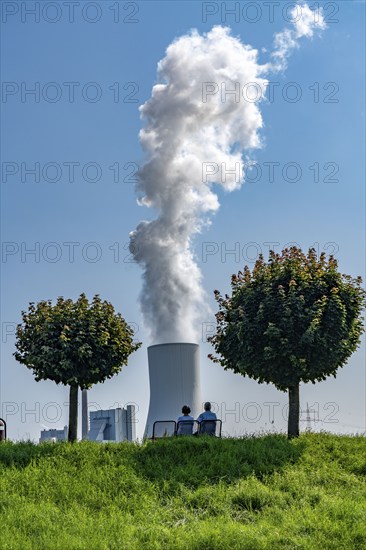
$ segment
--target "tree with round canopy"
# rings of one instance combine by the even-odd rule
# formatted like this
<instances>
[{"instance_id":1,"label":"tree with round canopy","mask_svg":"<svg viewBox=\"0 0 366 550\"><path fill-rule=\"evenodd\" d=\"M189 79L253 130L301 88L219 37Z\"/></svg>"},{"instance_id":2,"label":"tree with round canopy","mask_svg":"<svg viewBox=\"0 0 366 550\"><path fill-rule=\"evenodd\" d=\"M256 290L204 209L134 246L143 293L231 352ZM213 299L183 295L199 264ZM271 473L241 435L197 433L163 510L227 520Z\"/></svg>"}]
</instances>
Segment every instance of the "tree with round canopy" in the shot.
<instances>
[{"instance_id":1,"label":"tree with round canopy","mask_svg":"<svg viewBox=\"0 0 366 550\"><path fill-rule=\"evenodd\" d=\"M75 301L59 297L55 305L49 300L29 304L28 312L22 311L22 323L17 326L16 335L16 351L14 355L17 361L33 371L36 381L49 380L70 386L69 423L68 440L74 442L77 438L78 389L88 389L97 383L103 382L118 373L127 362L130 354L137 350L142 344L133 340L134 330L129 326L120 313L116 313L112 304L95 295L90 304L84 293Z\"/></svg>"},{"instance_id":2,"label":"tree with round canopy","mask_svg":"<svg viewBox=\"0 0 366 550\"><path fill-rule=\"evenodd\" d=\"M296 246L279 253L271 251L267 262L260 255L252 271L246 266L244 271L232 276L232 293L223 297L216 289L215 296L219 306L216 333L209 338L218 356L208 355L213 361L232 371L256 380L260 383L272 383L278 389L289 393L288 436L293 437L299 435L299 420L300 410L299 387L301 383L322 381L331 375L335 377L338 368L344 366L351 355L358 348L363 328L361 313L364 305L365 293L361 286L363 280L339 273L336 259L331 255L328 260L323 252L318 258L315 249L310 249L306 255Z\"/></svg>"}]
</instances>

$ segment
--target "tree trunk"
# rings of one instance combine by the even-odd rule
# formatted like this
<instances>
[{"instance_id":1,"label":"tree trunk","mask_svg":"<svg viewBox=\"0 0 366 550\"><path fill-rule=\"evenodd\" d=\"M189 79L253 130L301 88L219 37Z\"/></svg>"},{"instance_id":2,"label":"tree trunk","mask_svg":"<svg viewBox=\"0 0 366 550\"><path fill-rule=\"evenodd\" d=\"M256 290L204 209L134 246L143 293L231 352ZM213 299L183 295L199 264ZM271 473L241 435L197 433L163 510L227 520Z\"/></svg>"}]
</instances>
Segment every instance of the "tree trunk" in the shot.
<instances>
[{"instance_id":1,"label":"tree trunk","mask_svg":"<svg viewBox=\"0 0 366 550\"><path fill-rule=\"evenodd\" d=\"M299 437L299 418L300 412L299 389L299 382L293 386L288 388L289 402L288 427L288 438Z\"/></svg>"},{"instance_id":2,"label":"tree trunk","mask_svg":"<svg viewBox=\"0 0 366 550\"><path fill-rule=\"evenodd\" d=\"M71 385L70 388L69 416L68 442L73 442L77 440L77 435L78 413L78 385Z\"/></svg>"}]
</instances>

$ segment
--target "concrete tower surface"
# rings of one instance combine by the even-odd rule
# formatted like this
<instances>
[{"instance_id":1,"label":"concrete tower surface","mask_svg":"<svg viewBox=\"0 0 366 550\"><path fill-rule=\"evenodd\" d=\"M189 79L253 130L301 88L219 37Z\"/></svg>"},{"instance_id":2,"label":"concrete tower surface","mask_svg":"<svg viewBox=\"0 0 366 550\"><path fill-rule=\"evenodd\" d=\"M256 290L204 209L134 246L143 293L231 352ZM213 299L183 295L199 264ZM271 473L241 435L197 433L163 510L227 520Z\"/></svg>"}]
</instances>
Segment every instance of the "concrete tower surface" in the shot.
<instances>
[{"instance_id":1,"label":"concrete tower surface","mask_svg":"<svg viewBox=\"0 0 366 550\"><path fill-rule=\"evenodd\" d=\"M165 420L176 420L181 414L182 405L188 405L191 409L191 413L195 418L201 411L200 368L198 344L190 343L167 343L149 346L148 353L150 388L150 402L144 437L152 437L153 422Z\"/></svg>"}]
</instances>

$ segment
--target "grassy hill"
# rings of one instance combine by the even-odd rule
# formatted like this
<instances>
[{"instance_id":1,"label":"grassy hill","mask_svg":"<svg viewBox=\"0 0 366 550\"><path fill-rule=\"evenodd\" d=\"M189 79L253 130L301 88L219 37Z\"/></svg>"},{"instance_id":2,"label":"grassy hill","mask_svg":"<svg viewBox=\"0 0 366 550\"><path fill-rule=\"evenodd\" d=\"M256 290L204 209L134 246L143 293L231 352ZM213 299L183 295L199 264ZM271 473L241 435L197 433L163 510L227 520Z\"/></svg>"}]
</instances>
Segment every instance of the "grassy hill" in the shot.
<instances>
[{"instance_id":1,"label":"grassy hill","mask_svg":"<svg viewBox=\"0 0 366 550\"><path fill-rule=\"evenodd\" d=\"M336 436L328 434L306 434L290 442L282 434L240 439L178 438L140 444L123 443L102 445L90 442L41 444L7 442L0 444L0 549L120 550L125 549L256 549L366 549L366 438L359 436Z\"/></svg>"}]
</instances>

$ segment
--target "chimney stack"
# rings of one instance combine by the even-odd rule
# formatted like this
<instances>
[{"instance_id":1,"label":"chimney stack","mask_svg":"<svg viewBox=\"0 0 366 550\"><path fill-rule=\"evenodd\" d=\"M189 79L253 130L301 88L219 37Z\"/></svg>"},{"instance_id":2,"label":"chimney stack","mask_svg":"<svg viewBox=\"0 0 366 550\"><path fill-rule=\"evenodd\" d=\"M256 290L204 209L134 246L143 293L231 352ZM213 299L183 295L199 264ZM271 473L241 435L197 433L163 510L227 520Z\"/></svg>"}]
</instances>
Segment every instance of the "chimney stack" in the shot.
<instances>
[{"instance_id":1,"label":"chimney stack","mask_svg":"<svg viewBox=\"0 0 366 550\"><path fill-rule=\"evenodd\" d=\"M148 347L148 356L150 387L150 402L144 437L151 437L154 421L175 420L181 415L182 405L188 405L191 409L191 414L195 417L199 414L201 406L200 375L199 348L198 344L190 343L165 343Z\"/></svg>"}]
</instances>

